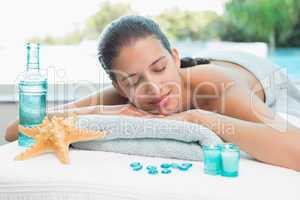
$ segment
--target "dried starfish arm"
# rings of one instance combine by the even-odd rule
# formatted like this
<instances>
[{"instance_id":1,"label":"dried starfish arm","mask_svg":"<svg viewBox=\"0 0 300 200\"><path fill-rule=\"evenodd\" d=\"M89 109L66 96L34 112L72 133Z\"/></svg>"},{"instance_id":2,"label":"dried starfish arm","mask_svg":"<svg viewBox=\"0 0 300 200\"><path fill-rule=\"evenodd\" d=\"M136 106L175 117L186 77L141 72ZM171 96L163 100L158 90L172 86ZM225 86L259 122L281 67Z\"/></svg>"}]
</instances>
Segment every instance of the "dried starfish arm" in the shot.
<instances>
[{"instance_id":1,"label":"dried starfish arm","mask_svg":"<svg viewBox=\"0 0 300 200\"><path fill-rule=\"evenodd\" d=\"M68 127L70 128L68 132L65 136L64 141L67 143L71 143L75 142L82 141L92 140L105 137L109 133L106 131L96 131L86 130L78 128L72 127Z\"/></svg>"},{"instance_id":2,"label":"dried starfish arm","mask_svg":"<svg viewBox=\"0 0 300 200\"><path fill-rule=\"evenodd\" d=\"M78 121L78 116L74 113L72 113L71 116L71 124L72 126L76 126L76 122Z\"/></svg>"},{"instance_id":3,"label":"dried starfish arm","mask_svg":"<svg viewBox=\"0 0 300 200\"><path fill-rule=\"evenodd\" d=\"M71 116L67 118L63 118L59 120L59 124L60 123L67 127L72 126L74 126L75 127L78 120L78 116L74 113L71 113Z\"/></svg>"},{"instance_id":4,"label":"dried starfish arm","mask_svg":"<svg viewBox=\"0 0 300 200\"><path fill-rule=\"evenodd\" d=\"M54 148L57 150L54 151L57 157L60 161L61 163L65 164L69 164L70 162L68 147L68 145L63 142L63 140L59 141L58 141L54 144Z\"/></svg>"},{"instance_id":5,"label":"dried starfish arm","mask_svg":"<svg viewBox=\"0 0 300 200\"><path fill-rule=\"evenodd\" d=\"M30 137L34 138L38 133L39 135L40 129L39 131L39 127L33 127L31 128L25 127L21 125L18 126L19 131Z\"/></svg>"},{"instance_id":6,"label":"dried starfish arm","mask_svg":"<svg viewBox=\"0 0 300 200\"><path fill-rule=\"evenodd\" d=\"M49 151L49 148L45 145L41 143L36 143L38 144L31 145L33 146L25 151L26 152L21 153L15 157L15 160L24 160L41 154L47 151Z\"/></svg>"},{"instance_id":7,"label":"dried starfish arm","mask_svg":"<svg viewBox=\"0 0 300 200\"><path fill-rule=\"evenodd\" d=\"M39 126L44 127L45 127L49 125L51 122L49 118L48 117L47 115L43 120L41 125Z\"/></svg>"},{"instance_id":8,"label":"dried starfish arm","mask_svg":"<svg viewBox=\"0 0 300 200\"><path fill-rule=\"evenodd\" d=\"M56 154L56 156L63 164L67 164L70 162L69 153L69 145L74 142L92 140L105 137L109 133L106 131L96 131L81 129L76 127L77 117L75 114L73 117L67 120L63 118L53 116L50 120L47 116L43 121L43 123L33 128L29 128L20 126L19 130L23 132L27 135L35 139L36 143L24 152L20 154L15 157L16 160L24 160L36 156L45 152L52 151Z\"/></svg>"}]
</instances>

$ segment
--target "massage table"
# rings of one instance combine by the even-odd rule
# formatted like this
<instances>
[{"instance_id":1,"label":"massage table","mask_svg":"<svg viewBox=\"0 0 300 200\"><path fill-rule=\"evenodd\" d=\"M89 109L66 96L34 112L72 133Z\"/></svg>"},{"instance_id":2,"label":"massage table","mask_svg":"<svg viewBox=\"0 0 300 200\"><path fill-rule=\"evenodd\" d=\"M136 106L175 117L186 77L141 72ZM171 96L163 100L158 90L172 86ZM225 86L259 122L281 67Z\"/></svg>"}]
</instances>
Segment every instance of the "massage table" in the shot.
<instances>
[{"instance_id":1,"label":"massage table","mask_svg":"<svg viewBox=\"0 0 300 200\"><path fill-rule=\"evenodd\" d=\"M0 147L0 157L1 161L0 170L0 200L57 200L66 199L70 200L83 199L99 200L100 199L110 200L123 199L165 199L198 199L209 200L220 199L224 200L269 199L279 199L300 200L300 195L299 191L300 183L300 173L295 171L258 162L253 160L241 159L240 166L240 175L236 178L227 178L220 176L211 176L203 173L203 162L190 162L194 165L189 171L185 172L177 170L173 170L171 174L167 174L149 175L145 170L139 171L134 171L128 166L131 162L136 161L140 162L145 166L149 164L157 165L167 162L185 162L181 160L148 157L120 154L108 152L79 150L75 149L70 149L70 155L71 163L68 165L62 165L53 154L49 153L24 161L13 161L14 156L25 149L18 146L16 141Z\"/></svg>"},{"instance_id":2,"label":"massage table","mask_svg":"<svg viewBox=\"0 0 300 200\"><path fill-rule=\"evenodd\" d=\"M254 160L242 158L240 162L240 167L239 176L235 178L231 178L219 176L204 175L203 162L191 162L194 166L187 171L172 170L172 174L167 174L149 175L145 169L138 171L133 171L129 165L133 162L141 162L144 167L151 164L159 166L162 163L176 163L187 162L183 160L122 154L109 152L81 150L70 148L70 165L62 165L53 153L48 153L23 161L15 161L14 157L26 149L23 147L19 147L16 141L0 146L0 200L75 200L79 199L96 200L103 199L107 200L128 199L132 200L175 199L185 200L190 199L213 200L219 199L226 200L239 200L270 199L275 200L279 199L300 200L300 173L293 170L283 168L262 163ZM291 117L289 121L299 126L300 122L299 118Z\"/></svg>"}]
</instances>

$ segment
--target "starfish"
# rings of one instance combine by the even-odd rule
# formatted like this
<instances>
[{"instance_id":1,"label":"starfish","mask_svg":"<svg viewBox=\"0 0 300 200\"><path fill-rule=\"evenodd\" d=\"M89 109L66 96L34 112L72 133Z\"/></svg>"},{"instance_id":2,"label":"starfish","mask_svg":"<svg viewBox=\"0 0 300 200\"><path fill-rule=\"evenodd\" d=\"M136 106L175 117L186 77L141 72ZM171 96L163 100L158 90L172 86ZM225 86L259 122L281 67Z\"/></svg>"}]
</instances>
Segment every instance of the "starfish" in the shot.
<instances>
[{"instance_id":1,"label":"starfish","mask_svg":"<svg viewBox=\"0 0 300 200\"><path fill-rule=\"evenodd\" d=\"M109 133L106 131L97 131L87 130L81 129L76 127L77 116L74 113L70 119L65 119L61 117L57 117L55 116L50 119L46 116L41 124L32 128L30 128L19 125L19 130L26 135L35 139L35 143L28 149L24 152L16 156L14 160L24 160L41 154L45 152L54 152L59 160L64 164L69 164L69 145L74 142L92 140L105 137Z\"/></svg>"}]
</instances>

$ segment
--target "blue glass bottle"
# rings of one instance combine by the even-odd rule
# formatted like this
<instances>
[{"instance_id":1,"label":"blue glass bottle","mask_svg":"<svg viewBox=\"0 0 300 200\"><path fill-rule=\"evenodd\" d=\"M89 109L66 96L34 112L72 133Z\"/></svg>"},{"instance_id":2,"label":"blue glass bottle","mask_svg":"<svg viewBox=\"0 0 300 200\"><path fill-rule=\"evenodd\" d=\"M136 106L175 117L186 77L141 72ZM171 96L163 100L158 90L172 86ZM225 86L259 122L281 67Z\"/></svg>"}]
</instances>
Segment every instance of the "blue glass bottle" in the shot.
<instances>
[{"instance_id":1,"label":"blue glass bottle","mask_svg":"<svg viewBox=\"0 0 300 200\"><path fill-rule=\"evenodd\" d=\"M19 83L19 124L26 127L33 127L41 123L46 115L46 101L48 84L47 83L47 78L40 73L40 59L39 55L40 49L40 44L32 44L28 43L26 47L27 49L27 58L26 71L23 75ZM35 142L34 139L25 135L21 132L19 132L18 142L19 146L28 147L32 146Z\"/></svg>"}]
</instances>

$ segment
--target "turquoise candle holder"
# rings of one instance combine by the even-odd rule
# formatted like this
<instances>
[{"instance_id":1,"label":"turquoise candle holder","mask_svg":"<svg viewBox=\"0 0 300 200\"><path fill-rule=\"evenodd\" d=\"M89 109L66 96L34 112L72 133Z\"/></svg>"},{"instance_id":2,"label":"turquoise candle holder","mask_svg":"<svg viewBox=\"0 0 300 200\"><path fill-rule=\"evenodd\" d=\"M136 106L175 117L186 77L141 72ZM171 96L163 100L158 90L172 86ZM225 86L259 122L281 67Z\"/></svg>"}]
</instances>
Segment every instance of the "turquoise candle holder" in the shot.
<instances>
[{"instance_id":1,"label":"turquoise candle holder","mask_svg":"<svg viewBox=\"0 0 300 200\"><path fill-rule=\"evenodd\" d=\"M239 167L240 155L240 151L238 147L234 144L230 143L228 143L223 146L221 154L222 162L222 176L229 177L237 177L239 173Z\"/></svg>"},{"instance_id":2,"label":"turquoise candle holder","mask_svg":"<svg viewBox=\"0 0 300 200\"><path fill-rule=\"evenodd\" d=\"M204 173L211 175L220 175L222 171L222 161L221 156L222 146L217 144L218 145L207 145L203 146L202 150L203 150L204 168Z\"/></svg>"}]
</instances>

